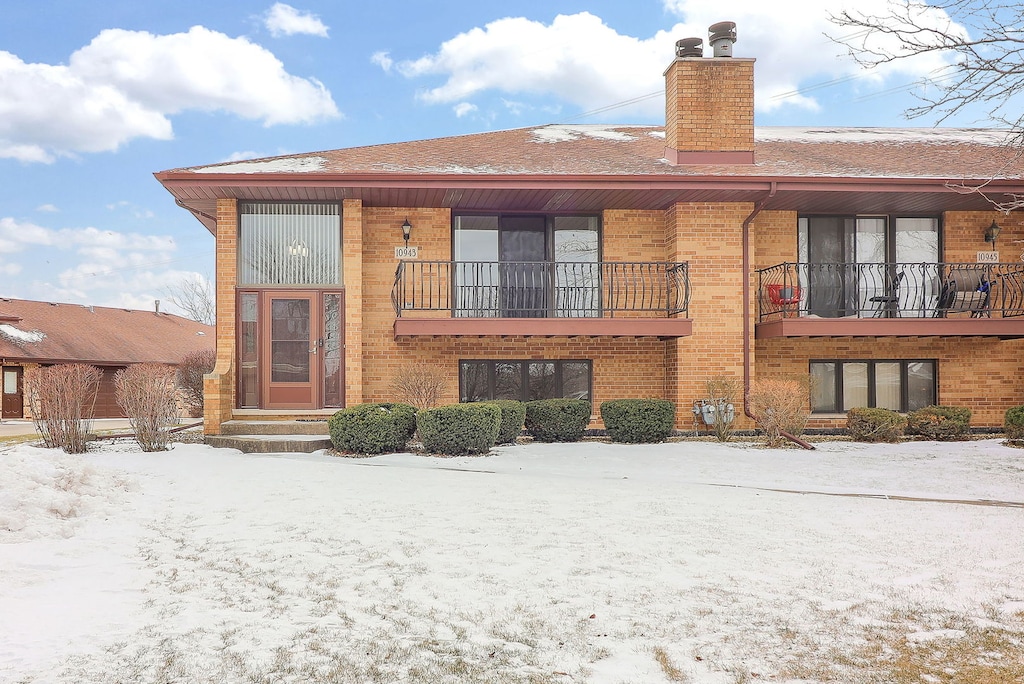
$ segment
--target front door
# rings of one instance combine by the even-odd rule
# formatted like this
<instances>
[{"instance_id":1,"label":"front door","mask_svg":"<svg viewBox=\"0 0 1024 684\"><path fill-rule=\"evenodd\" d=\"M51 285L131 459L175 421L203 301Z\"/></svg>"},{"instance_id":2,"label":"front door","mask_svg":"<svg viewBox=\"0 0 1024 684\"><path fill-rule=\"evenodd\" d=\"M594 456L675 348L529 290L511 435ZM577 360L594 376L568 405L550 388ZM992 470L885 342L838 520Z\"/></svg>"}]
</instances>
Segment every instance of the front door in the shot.
<instances>
[{"instance_id":1,"label":"front door","mask_svg":"<svg viewBox=\"0 0 1024 684\"><path fill-rule=\"evenodd\" d=\"M320 377L321 315L318 292L290 292L282 293L266 292L263 307L263 330L264 352L262 356L267 362L262 367L263 406L268 409L314 409L320 406Z\"/></svg>"},{"instance_id":2,"label":"front door","mask_svg":"<svg viewBox=\"0 0 1024 684\"><path fill-rule=\"evenodd\" d=\"M23 384L22 367L11 367L3 367L2 372L2 418L23 418Z\"/></svg>"}]
</instances>

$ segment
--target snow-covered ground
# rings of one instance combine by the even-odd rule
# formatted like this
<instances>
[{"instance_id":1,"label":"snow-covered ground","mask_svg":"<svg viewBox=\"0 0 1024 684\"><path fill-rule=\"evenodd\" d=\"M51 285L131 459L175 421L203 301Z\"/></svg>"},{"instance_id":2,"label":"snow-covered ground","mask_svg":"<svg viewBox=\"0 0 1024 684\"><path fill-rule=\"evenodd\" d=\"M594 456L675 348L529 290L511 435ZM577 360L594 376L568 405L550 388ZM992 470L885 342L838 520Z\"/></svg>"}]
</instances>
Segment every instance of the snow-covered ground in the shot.
<instances>
[{"instance_id":1,"label":"snow-covered ground","mask_svg":"<svg viewBox=\"0 0 1024 684\"><path fill-rule=\"evenodd\" d=\"M1024 634L1024 451L986 440L948 444L924 442L895 445L824 443L812 452L699 442L636 446L596 443L505 446L484 457L442 459L403 454L353 460L326 455L242 455L235 451L180 444L168 453L148 454L114 446L80 457L23 445L0 450L0 682L679 682L721 684L752 682L877 681L891 645L968 639L980 630L1014 640ZM964 681L940 673L920 682Z\"/></svg>"}]
</instances>

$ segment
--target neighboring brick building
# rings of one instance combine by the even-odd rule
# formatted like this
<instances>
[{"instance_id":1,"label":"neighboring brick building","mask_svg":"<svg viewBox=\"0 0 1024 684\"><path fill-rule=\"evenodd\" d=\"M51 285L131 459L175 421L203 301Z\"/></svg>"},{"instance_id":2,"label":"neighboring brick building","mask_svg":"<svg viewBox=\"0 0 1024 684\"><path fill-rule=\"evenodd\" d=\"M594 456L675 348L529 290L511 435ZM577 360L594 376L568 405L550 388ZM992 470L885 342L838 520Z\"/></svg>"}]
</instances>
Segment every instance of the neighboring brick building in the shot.
<instances>
[{"instance_id":1,"label":"neighboring brick building","mask_svg":"<svg viewBox=\"0 0 1024 684\"><path fill-rule=\"evenodd\" d=\"M1024 192L1024 165L999 131L936 129L755 129L753 125L754 59L684 57L674 59L666 73L666 127L555 125L172 170L156 174L161 183L217 237L218 367L207 380L207 431L234 417L323 415L338 406L397 399L389 389L396 372L408 365L430 366L447 379L446 402L497 397L586 396L595 403L625 397L662 397L678 403L677 427L690 428L692 401L705 397L709 378L813 377L813 427L836 426L848 406L871 404L905 410L936 402L971 407L977 426L1000 426L1005 408L1024 403L1024 301L1018 241L1024 240L1023 215L996 213L989 202ZM993 220L1002 228L996 243L985 239ZM1003 248L1002 264L987 261L996 245ZM961 188L985 181L985 195Z\"/></svg>"},{"instance_id":2,"label":"neighboring brick building","mask_svg":"<svg viewBox=\"0 0 1024 684\"><path fill-rule=\"evenodd\" d=\"M83 363L98 366L102 374L92 418L122 417L123 413L116 403L113 375L130 364L151 362L175 365L189 352L214 349L214 328L176 315L150 311L0 298L0 365L2 369L2 418L32 417L25 373L32 368L65 363Z\"/></svg>"}]
</instances>

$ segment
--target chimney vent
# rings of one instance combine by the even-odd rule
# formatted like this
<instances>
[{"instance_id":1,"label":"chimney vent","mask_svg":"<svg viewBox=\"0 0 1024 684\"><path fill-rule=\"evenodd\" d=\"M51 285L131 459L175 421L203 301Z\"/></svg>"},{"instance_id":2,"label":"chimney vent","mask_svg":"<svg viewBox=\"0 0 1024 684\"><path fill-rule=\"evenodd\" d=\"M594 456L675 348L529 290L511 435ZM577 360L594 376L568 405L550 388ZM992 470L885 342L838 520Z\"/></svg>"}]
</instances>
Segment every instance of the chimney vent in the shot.
<instances>
[{"instance_id":1,"label":"chimney vent","mask_svg":"<svg viewBox=\"0 0 1024 684\"><path fill-rule=\"evenodd\" d=\"M697 57L703 57L703 42L701 38L697 37L680 39L676 43L676 58Z\"/></svg>"},{"instance_id":2,"label":"chimney vent","mask_svg":"<svg viewBox=\"0 0 1024 684\"><path fill-rule=\"evenodd\" d=\"M154 301L154 303L155 313L159 314L160 312L160 300L158 299Z\"/></svg>"},{"instance_id":3,"label":"chimney vent","mask_svg":"<svg viewBox=\"0 0 1024 684\"><path fill-rule=\"evenodd\" d=\"M713 50L713 57L733 57L733 45L737 39L736 26L735 22L726 21L714 24L709 27L709 43Z\"/></svg>"}]
</instances>

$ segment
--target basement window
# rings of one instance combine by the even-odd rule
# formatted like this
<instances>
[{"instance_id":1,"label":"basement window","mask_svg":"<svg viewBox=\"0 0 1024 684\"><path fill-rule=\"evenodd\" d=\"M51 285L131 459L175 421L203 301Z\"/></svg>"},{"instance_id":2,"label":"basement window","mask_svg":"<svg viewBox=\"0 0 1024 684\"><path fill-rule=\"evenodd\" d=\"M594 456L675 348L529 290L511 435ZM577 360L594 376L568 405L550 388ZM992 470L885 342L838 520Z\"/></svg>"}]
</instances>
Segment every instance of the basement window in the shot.
<instances>
[{"instance_id":1,"label":"basement window","mask_svg":"<svg viewBox=\"0 0 1024 684\"><path fill-rule=\"evenodd\" d=\"M811 408L813 413L843 413L855 407L876 407L902 412L912 411L937 403L936 360L816 360L810 362L811 394Z\"/></svg>"},{"instance_id":2,"label":"basement window","mask_svg":"<svg viewBox=\"0 0 1024 684\"><path fill-rule=\"evenodd\" d=\"M460 398L461 402L470 402L506 399L525 401L555 398L569 398L591 400L592 362L588 360L461 360L459 364Z\"/></svg>"}]
</instances>

